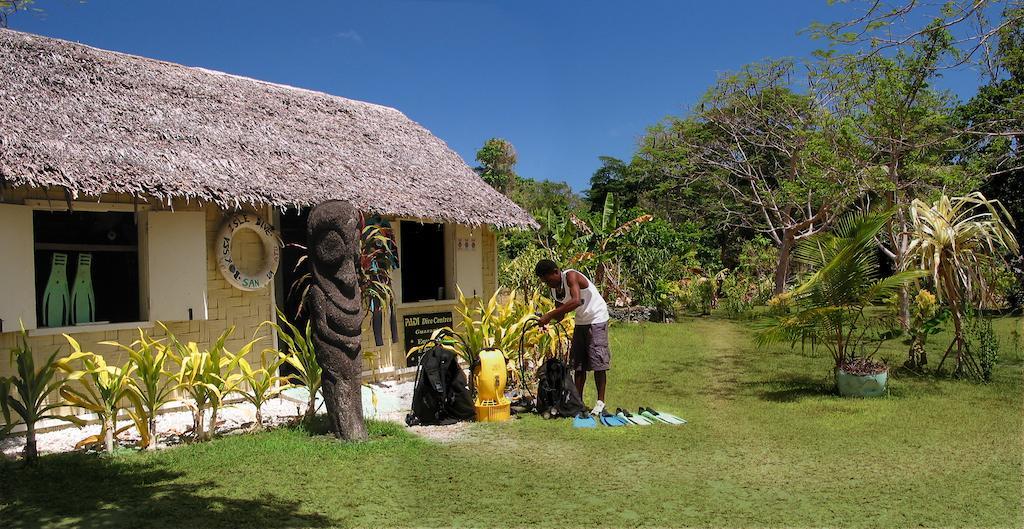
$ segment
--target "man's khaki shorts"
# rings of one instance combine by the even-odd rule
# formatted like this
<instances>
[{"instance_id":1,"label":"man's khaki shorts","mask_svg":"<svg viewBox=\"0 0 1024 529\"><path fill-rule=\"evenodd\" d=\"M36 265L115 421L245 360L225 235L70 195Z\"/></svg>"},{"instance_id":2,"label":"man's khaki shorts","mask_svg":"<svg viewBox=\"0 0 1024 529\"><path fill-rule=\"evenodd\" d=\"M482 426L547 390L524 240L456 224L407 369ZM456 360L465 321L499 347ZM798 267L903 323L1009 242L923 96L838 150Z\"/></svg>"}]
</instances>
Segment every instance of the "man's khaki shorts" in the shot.
<instances>
[{"instance_id":1,"label":"man's khaki shorts","mask_svg":"<svg viewBox=\"0 0 1024 529\"><path fill-rule=\"evenodd\" d=\"M571 364L574 371L605 371L610 369L610 355L607 326L607 322L575 326L570 351Z\"/></svg>"}]
</instances>

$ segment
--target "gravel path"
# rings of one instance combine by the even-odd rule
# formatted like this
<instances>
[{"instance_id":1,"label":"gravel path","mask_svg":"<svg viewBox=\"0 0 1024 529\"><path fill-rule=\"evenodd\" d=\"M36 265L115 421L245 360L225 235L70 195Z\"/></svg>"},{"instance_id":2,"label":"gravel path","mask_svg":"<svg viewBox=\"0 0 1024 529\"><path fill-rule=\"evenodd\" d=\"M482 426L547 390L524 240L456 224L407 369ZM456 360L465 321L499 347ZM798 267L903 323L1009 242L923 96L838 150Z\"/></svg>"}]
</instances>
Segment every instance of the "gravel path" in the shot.
<instances>
[{"instance_id":1,"label":"gravel path","mask_svg":"<svg viewBox=\"0 0 1024 529\"><path fill-rule=\"evenodd\" d=\"M372 405L369 391L364 390L364 413L366 417L403 424L411 402L413 381L401 382L385 382L370 386L377 397L376 410ZM90 425L79 428L69 424L68 427L37 434L38 447L41 454L73 451L80 440L100 433L100 424ZM189 410L161 413L157 419L157 429L159 433L158 448L164 448L186 442L194 421ZM217 435L227 435L247 432L255 423L255 407L248 403L241 402L227 406L218 412ZM263 419L266 427L270 428L293 422L299 417L304 409L304 399L298 400L284 396L269 400L262 408ZM447 426L418 426L409 429L419 435L441 442L449 442L461 437L469 425L464 423ZM6 458L19 457L24 449L24 435L14 435L0 440L0 450ZM139 437L135 427L118 436L122 446L134 446ZM119 424L126 424L123 419Z\"/></svg>"}]
</instances>

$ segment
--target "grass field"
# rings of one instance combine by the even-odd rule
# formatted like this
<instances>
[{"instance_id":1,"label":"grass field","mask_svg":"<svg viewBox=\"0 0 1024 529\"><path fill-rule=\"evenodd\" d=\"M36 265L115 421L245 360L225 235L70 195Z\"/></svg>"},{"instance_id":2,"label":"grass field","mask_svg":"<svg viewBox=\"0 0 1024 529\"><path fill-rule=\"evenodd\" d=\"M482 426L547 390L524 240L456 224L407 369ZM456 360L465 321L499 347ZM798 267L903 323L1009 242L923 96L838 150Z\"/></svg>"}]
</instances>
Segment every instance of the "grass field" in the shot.
<instances>
[{"instance_id":1,"label":"grass field","mask_svg":"<svg viewBox=\"0 0 1024 529\"><path fill-rule=\"evenodd\" d=\"M781 348L758 352L745 325L716 319L693 319L670 325L616 325L611 333L614 361L608 401L611 408L650 405L688 418L688 426L575 430L566 422L529 417L511 423L474 425L464 439L443 446L412 436L396 425L372 423L373 441L349 446L299 431L281 430L255 436L236 436L151 454L125 451L111 458L77 454L45 457L34 470L7 463L0 467L0 527L244 527L249 529L315 526L587 526L1024 527L1024 423L1021 355L1013 351L1007 331L1020 320L999 320L1005 348L993 382L987 385L929 378L896 378L889 396L873 400L844 400L831 394L828 359ZM903 359L903 345L895 344L881 354L897 366Z\"/></svg>"}]
</instances>

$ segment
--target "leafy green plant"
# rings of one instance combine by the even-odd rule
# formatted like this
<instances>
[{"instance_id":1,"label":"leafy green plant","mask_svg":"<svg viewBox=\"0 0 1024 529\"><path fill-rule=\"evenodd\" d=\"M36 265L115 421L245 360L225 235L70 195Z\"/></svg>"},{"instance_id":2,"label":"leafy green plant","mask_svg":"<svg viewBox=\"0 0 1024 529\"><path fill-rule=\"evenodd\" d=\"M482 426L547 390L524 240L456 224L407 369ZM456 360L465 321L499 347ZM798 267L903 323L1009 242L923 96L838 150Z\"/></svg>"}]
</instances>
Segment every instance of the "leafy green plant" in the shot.
<instances>
[{"instance_id":1,"label":"leafy green plant","mask_svg":"<svg viewBox=\"0 0 1024 529\"><path fill-rule=\"evenodd\" d=\"M194 342L182 343L168 331L170 341L169 346L175 351L175 355L179 360L179 369L174 376L177 388L190 397L190 401L186 401L193 414L193 426L192 430L197 440L205 440L205 415L211 401L211 395L216 389L206 383L206 371L208 363L208 353L199 350L198 345Z\"/></svg>"},{"instance_id":2,"label":"leafy green plant","mask_svg":"<svg viewBox=\"0 0 1024 529\"><path fill-rule=\"evenodd\" d=\"M758 297L757 285L749 279L733 273L727 275L722 279L721 287L723 298L719 305L721 311L729 318L743 318L751 315Z\"/></svg>"},{"instance_id":3,"label":"leafy green plant","mask_svg":"<svg viewBox=\"0 0 1024 529\"><path fill-rule=\"evenodd\" d=\"M672 282L683 277L687 270L698 266L694 244L678 227L664 219L656 218L632 229L626 233L614 247L615 259L619 262L620 285L634 303L658 309L663 315L674 312L676 301L670 291Z\"/></svg>"},{"instance_id":4,"label":"leafy green plant","mask_svg":"<svg viewBox=\"0 0 1024 529\"><path fill-rule=\"evenodd\" d=\"M745 276L759 280L771 278L778 263L778 248L768 239L762 236L758 236L752 239L744 241L741 246L736 271Z\"/></svg>"},{"instance_id":5,"label":"leafy green plant","mask_svg":"<svg viewBox=\"0 0 1024 529\"><path fill-rule=\"evenodd\" d=\"M500 286L514 295L519 296L527 300L540 291L541 285L535 274L535 265L539 260L551 257L543 250L536 247L529 247L517 254L514 258L507 260L501 264L499 279Z\"/></svg>"},{"instance_id":6,"label":"leafy green plant","mask_svg":"<svg viewBox=\"0 0 1024 529\"><path fill-rule=\"evenodd\" d=\"M856 212L839 219L832 233L822 233L801 242L796 248L795 259L812 270L812 274L791 292L794 314L779 318L773 327L759 333L758 340L761 345L779 341L810 342L812 348L823 347L831 354L836 369L843 369L860 374L870 374L883 371L886 366L870 359L883 341L869 332L896 325L892 316L868 314L867 309L896 294L904 284L926 274L921 271L905 271L884 278L880 275L876 238L891 217L891 213L876 213ZM873 340L876 348L868 354L866 347ZM849 369L851 364L857 364L857 370Z\"/></svg>"},{"instance_id":7,"label":"leafy green plant","mask_svg":"<svg viewBox=\"0 0 1024 529\"><path fill-rule=\"evenodd\" d=\"M684 280L684 287L683 305L689 311L702 315L710 315L716 301L717 282L714 278L699 276L693 276Z\"/></svg>"},{"instance_id":8,"label":"leafy green plant","mask_svg":"<svg viewBox=\"0 0 1024 529\"><path fill-rule=\"evenodd\" d=\"M285 384L286 377L278 376L277 372L285 359L275 351L265 350L261 353L260 364L258 368L253 368L244 357L238 359L242 385L239 393L245 401L255 406L255 422L252 429L259 432L264 428L261 408L264 403L277 395L289 386ZM274 353L268 362L267 352Z\"/></svg>"},{"instance_id":9,"label":"leafy green plant","mask_svg":"<svg viewBox=\"0 0 1024 529\"><path fill-rule=\"evenodd\" d=\"M780 317L789 314L793 305L791 292L783 292L783 293L770 297L766 303L769 315L773 317Z\"/></svg>"},{"instance_id":10,"label":"leafy green plant","mask_svg":"<svg viewBox=\"0 0 1024 529\"><path fill-rule=\"evenodd\" d=\"M27 332L22 328L18 338L18 345L10 350L10 364L14 372L12 376L0 377L0 412L3 416L5 424L0 429L0 434L7 434L18 424L24 424L26 429L26 442L24 451L25 461L34 462L38 456L36 433L36 426L39 421L50 419L65 420L82 426L85 422L76 417L58 414L55 411L66 404L59 401L52 401L51 396L59 393L64 382L58 375L61 370L61 361L57 360L59 348L37 366L28 338Z\"/></svg>"},{"instance_id":11,"label":"leafy green plant","mask_svg":"<svg viewBox=\"0 0 1024 529\"><path fill-rule=\"evenodd\" d=\"M211 388L210 399L210 421L205 433L207 441L214 435L219 411L229 394L236 391L242 378L241 373L235 372L240 363L261 338L254 339L242 346L237 352L233 353L226 348L225 342L234 332L234 326L231 326L221 334L217 341L208 349L206 358L207 362L204 372L204 378L207 384Z\"/></svg>"},{"instance_id":12,"label":"leafy green plant","mask_svg":"<svg viewBox=\"0 0 1024 529\"><path fill-rule=\"evenodd\" d=\"M140 445L147 447L151 440L140 393L131 378L137 367L131 359L122 366L109 365L103 356L82 350L80 344L71 336L63 334L74 352L60 362L60 368L66 372L66 383L60 389L61 396L72 405L96 414L101 423L101 430L99 434L87 437L79 442L75 447L92 446L102 443L107 453L113 453L115 438L133 425L118 429L117 416L123 411L127 412L140 434ZM129 402L133 407L126 407ZM76 361L79 367L75 370Z\"/></svg>"},{"instance_id":13,"label":"leafy green plant","mask_svg":"<svg viewBox=\"0 0 1024 529\"><path fill-rule=\"evenodd\" d=\"M368 315L377 306L385 308L393 302L392 281L390 275L391 270L397 266L398 258L396 246L391 228L368 219L360 212L360 257L359 278L363 305ZM291 299L297 296L299 301L294 318L299 319L305 312L305 304L308 292L313 280L312 273L309 269L308 248L302 244L293 243L288 246L305 252L296 261L292 271L299 275L290 287L287 296Z\"/></svg>"},{"instance_id":14,"label":"leafy green plant","mask_svg":"<svg viewBox=\"0 0 1024 529\"><path fill-rule=\"evenodd\" d=\"M397 247L391 229L360 214L361 231L360 276L360 289L367 317L376 309L385 310L393 303L393 294L391 270L398 267Z\"/></svg>"},{"instance_id":15,"label":"leafy green plant","mask_svg":"<svg viewBox=\"0 0 1024 529\"><path fill-rule=\"evenodd\" d=\"M302 420L306 425L316 414L316 395L320 389L322 381L322 369L318 363L312 337L311 323L307 321L304 330L299 330L282 312L278 311L278 321L284 323L283 327L276 322L268 321L263 322L260 326L270 326L276 330L278 339L286 344L288 352L278 352L281 359L297 371L289 376L289 380L306 387L309 393L309 398Z\"/></svg>"},{"instance_id":16,"label":"leafy green plant","mask_svg":"<svg viewBox=\"0 0 1024 529\"><path fill-rule=\"evenodd\" d=\"M981 379L986 382L991 381L993 367L997 364L1000 345L999 340L994 330L992 319L984 317L977 313L973 313L968 318L965 330L966 341L965 346L973 358L977 359L980 370Z\"/></svg>"},{"instance_id":17,"label":"leafy green plant","mask_svg":"<svg viewBox=\"0 0 1024 529\"><path fill-rule=\"evenodd\" d=\"M910 307L910 324L908 330L909 337L904 343L910 347L907 360L904 366L912 369L924 367L927 363L926 343L929 336L942 332L942 325L949 319L949 311L939 305L935 296L927 290L921 289L915 297Z\"/></svg>"},{"instance_id":18,"label":"leafy green plant","mask_svg":"<svg viewBox=\"0 0 1024 529\"><path fill-rule=\"evenodd\" d=\"M628 233L653 219L651 214L640 214L623 222L619 217L620 212L613 193L606 194L602 214L598 217L582 217L571 213L569 219L580 234L580 240L586 251L578 256L577 260L591 265L594 271L593 276L594 283L607 295L612 294L625 295L621 287L623 281L618 250L618 244Z\"/></svg>"},{"instance_id":19,"label":"leafy green plant","mask_svg":"<svg viewBox=\"0 0 1024 529\"><path fill-rule=\"evenodd\" d=\"M152 450L157 448L156 417L160 410L173 402L178 385L174 373L170 368L173 362L178 362L173 349L150 337L139 328L139 339L127 345L114 341L100 342L106 345L112 345L125 351L135 366L135 372L130 381L134 386L142 407L137 412L145 421L147 434L141 437L146 441L143 447Z\"/></svg>"}]
</instances>

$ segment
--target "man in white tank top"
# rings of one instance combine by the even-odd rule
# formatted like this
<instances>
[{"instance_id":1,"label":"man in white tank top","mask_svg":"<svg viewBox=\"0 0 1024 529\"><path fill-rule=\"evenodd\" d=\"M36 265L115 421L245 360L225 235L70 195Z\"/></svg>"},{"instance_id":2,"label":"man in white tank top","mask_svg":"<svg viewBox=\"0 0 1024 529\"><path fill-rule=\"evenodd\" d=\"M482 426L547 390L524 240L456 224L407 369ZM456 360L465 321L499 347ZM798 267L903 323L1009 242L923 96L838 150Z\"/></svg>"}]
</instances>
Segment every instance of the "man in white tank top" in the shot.
<instances>
[{"instance_id":1,"label":"man in white tank top","mask_svg":"<svg viewBox=\"0 0 1024 529\"><path fill-rule=\"evenodd\" d=\"M543 326L554 320L559 320L568 313L576 311L575 325L570 352L571 366L575 373L575 384L582 398L588 371L593 371L598 397L592 413L599 414L604 410L607 378L607 372L610 368L610 355L607 328L609 316L606 302L591 280L578 271L569 269L562 271L554 261L544 259L538 262L534 270L539 279L551 288L551 296L555 303L555 309L541 316L539 323Z\"/></svg>"}]
</instances>

